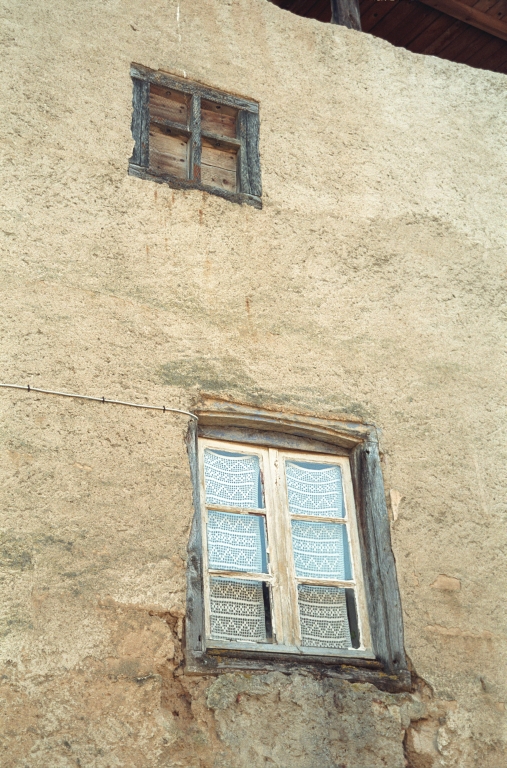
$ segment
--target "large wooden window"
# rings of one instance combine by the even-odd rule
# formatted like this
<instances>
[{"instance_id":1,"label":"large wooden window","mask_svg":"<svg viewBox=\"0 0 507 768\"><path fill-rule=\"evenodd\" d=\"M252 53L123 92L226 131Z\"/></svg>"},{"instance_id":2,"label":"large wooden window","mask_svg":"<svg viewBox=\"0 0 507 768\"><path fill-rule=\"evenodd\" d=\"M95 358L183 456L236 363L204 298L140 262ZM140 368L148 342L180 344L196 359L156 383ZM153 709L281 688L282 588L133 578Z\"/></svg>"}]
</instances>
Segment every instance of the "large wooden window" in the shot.
<instances>
[{"instance_id":1,"label":"large wooden window","mask_svg":"<svg viewBox=\"0 0 507 768\"><path fill-rule=\"evenodd\" d=\"M261 408L206 397L194 410L199 420L190 425L187 438L195 506L189 542L187 568L187 610L185 628L186 668L191 673L217 673L232 669L291 669L295 665L356 681L369 682L389 691L409 690L411 683L404 650L402 612L393 554L376 428L369 424Z\"/></svg>"},{"instance_id":2,"label":"large wooden window","mask_svg":"<svg viewBox=\"0 0 507 768\"><path fill-rule=\"evenodd\" d=\"M208 647L269 650L324 655L348 655L373 658L363 583L361 558L349 459L341 456L290 451L202 439L199 443L202 514L206 643Z\"/></svg>"},{"instance_id":3,"label":"large wooden window","mask_svg":"<svg viewBox=\"0 0 507 768\"><path fill-rule=\"evenodd\" d=\"M133 107L132 130L135 145L129 166L129 173L138 177L166 183L175 188L201 189L233 201L261 207L261 183L258 142L259 138L259 111L257 103L137 65L132 65L131 74L133 81Z\"/></svg>"}]
</instances>

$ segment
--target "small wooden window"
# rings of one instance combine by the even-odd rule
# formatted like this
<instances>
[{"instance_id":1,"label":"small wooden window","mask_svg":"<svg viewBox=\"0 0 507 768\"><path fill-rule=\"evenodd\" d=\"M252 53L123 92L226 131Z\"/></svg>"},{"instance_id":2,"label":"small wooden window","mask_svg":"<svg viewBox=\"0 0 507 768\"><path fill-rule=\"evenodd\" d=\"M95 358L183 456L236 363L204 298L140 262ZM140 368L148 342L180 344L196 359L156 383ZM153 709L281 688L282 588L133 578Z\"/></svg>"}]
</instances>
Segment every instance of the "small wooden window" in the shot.
<instances>
[{"instance_id":1,"label":"small wooden window","mask_svg":"<svg viewBox=\"0 0 507 768\"><path fill-rule=\"evenodd\" d=\"M206 647L246 649L327 656L354 656L373 659L362 572L362 564L349 458L344 456L309 453L205 439L199 439Z\"/></svg>"},{"instance_id":2,"label":"small wooden window","mask_svg":"<svg viewBox=\"0 0 507 768\"><path fill-rule=\"evenodd\" d=\"M261 183L258 145L259 127L258 104L138 65L132 65L131 72L134 88L132 130L135 145L129 166L129 173L140 178L163 182L177 188L201 189L233 201L261 207Z\"/></svg>"}]
</instances>

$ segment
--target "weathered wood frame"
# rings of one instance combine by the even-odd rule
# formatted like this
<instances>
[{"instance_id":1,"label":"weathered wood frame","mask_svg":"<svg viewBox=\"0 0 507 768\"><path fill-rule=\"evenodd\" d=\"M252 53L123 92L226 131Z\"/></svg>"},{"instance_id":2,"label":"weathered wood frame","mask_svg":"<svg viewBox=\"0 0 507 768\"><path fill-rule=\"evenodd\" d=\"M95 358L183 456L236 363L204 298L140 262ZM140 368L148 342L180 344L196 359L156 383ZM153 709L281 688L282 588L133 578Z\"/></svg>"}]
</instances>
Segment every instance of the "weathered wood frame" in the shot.
<instances>
[{"instance_id":1,"label":"weathered wood frame","mask_svg":"<svg viewBox=\"0 0 507 768\"><path fill-rule=\"evenodd\" d=\"M166 184L177 189L199 189L238 203L245 203L258 208L262 207L262 190L259 149L259 104L251 101L136 64L132 64L130 71L133 83L133 111L131 129L135 144L128 168L129 175ZM187 95L190 101L188 122L185 126L158 118L157 123L173 130L176 134L188 137L189 148L188 179L181 179L169 174L158 173L149 166L149 137L150 123L149 100L150 84L166 87ZM237 191L233 192L201 183L201 151L203 138L210 140L217 146L234 148L238 155ZM201 99L232 107L238 110L236 138L217 135L201 130Z\"/></svg>"},{"instance_id":2,"label":"weathered wood frame","mask_svg":"<svg viewBox=\"0 0 507 768\"><path fill-rule=\"evenodd\" d=\"M404 650L402 610L393 554L391 549L389 520L382 477L377 432L374 426L351 421L290 414L221 401L207 401L195 410L200 421L190 426L187 441L193 482L195 511L188 551L186 643L186 670L190 673L215 673L231 669L298 669L301 665L350 680L370 682L385 690L396 691L410 689L410 678ZM199 436L255 445L323 454L349 456L357 520L357 528L364 580L364 592L370 629L372 654L354 651L322 652L312 655L274 646L269 653L238 644L233 649L227 642L211 647L205 643L204 578L202 554L201 490L199 477L197 440Z\"/></svg>"}]
</instances>

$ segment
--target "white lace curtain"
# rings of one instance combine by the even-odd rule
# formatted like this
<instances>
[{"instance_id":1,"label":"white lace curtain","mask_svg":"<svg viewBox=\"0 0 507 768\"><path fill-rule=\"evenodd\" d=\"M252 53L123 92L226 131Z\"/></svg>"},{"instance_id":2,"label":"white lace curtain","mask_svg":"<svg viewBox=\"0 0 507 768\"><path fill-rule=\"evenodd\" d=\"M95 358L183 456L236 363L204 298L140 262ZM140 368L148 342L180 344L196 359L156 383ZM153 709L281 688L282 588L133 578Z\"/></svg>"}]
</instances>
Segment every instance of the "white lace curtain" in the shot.
<instances>
[{"instance_id":1,"label":"white lace curtain","mask_svg":"<svg viewBox=\"0 0 507 768\"><path fill-rule=\"evenodd\" d=\"M266 642L266 624L262 582L246 580L217 578L211 578L210 591L211 623L212 636L216 639L228 640Z\"/></svg>"},{"instance_id":2,"label":"white lace curtain","mask_svg":"<svg viewBox=\"0 0 507 768\"><path fill-rule=\"evenodd\" d=\"M290 514L297 514L314 515L339 518L344 516L341 469L337 466L328 466L312 468L290 461L286 461L286 476Z\"/></svg>"},{"instance_id":3,"label":"white lace curtain","mask_svg":"<svg viewBox=\"0 0 507 768\"><path fill-rule=\"evenodd\" d=\"M263 508L259 456L219 451L206 448L204 466L207 513L208 562L211 569L249 573L267 573L266 524L264 515L227 512L213 509L213 505L258 509ZM285 461L286 485L291 521L291 534L296 576L303 579L324 579L347 580L351 578L346 524L331 521L345 517L341 468L335 465L309 465L302 462ZM266 642L266 605L262 581L213 576L210 580L211 631L214 639ZM297 591L302 643L303 647L342 648L351 646L345 589L333 586L300 584ZM299 515L325 517L330 521L297 519Z\"/></svg>"},{"instance_id":4,"label":"white lace curtain","mask_svg":"<svg viewBox=\"0 0 507 768\"><path fill-rule=\"evenodd\" d=\"M347 648L351 646L351 639L347 613L345 589L334 587L299 585L298 590L298 602L303 646L312 647Z\"/></svg>"},{"instance_id":5,"label":"white lace curtain","mask_svg":"<svg viewBox=\"0 0 507 768\"><path fill-rule=\"evenodd\" d=\"M207 531L209 568L257 573L265 572L266 557L265 552L265 525L264 518L256 515L233 514L209 509Z\"/></svg>"},{"instance_id":6,"label":"white lace curtain","mask_svg":"<svg viewBox=\"0 0 507 768\"><path fill-rule=\"evenodd\" d=\"M233 455L206 449L204 462L206 497L206 504L211 505L233 506L245 508L259 508L263 505L260 499L260 476L259 457L250 455Z\"/></svg>"}]
</instances>

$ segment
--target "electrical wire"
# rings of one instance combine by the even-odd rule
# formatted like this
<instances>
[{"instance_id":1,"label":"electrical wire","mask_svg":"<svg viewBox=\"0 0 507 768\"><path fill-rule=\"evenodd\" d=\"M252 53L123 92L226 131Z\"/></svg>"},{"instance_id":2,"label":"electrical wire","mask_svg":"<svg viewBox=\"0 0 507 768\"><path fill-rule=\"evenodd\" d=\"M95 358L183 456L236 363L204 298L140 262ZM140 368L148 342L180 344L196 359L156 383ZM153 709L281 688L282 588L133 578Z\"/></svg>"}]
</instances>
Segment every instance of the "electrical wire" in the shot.
<instances>
[{"instance_id":1,"label":"electrical wire","mask_svg":"<svg viewBox=\"0 0 507 768\"><path fill-rule=\"evenodd\" d=\"M7 388L60 396L80 399L84 400L100 402L104 404L113 404L126 406L135 408L139 408L155 410L160 410L164 412L169 412L178 413L189 416L197 421L198 419L196 414L184 410L163 406L148 405L128 402L105 398L49 390L30 386L31 385L21 385L4 383L0 383L0 388Z\"/></svg>"}]
</instances>

